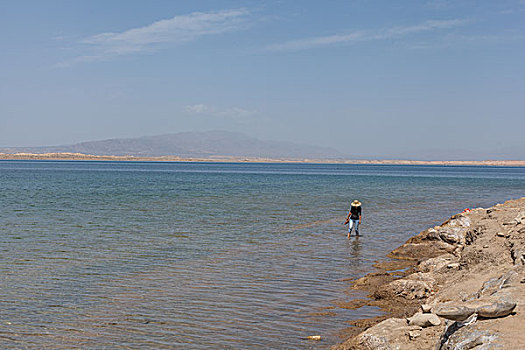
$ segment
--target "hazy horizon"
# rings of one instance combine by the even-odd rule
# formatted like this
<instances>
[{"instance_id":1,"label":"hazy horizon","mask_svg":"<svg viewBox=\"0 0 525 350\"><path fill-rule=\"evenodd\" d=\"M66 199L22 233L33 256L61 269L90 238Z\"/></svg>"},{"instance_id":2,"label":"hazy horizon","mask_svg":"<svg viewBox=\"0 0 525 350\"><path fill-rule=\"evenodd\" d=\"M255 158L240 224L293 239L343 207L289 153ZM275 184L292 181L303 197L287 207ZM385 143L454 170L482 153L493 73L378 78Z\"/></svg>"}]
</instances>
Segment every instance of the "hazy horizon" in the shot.
<instances>
[{"instance_id":1,"label":"hazy horizon","mask_svg":"<svg viewBox=\"0 0 525 350\"><path fill-rule=\"evenodd\" d=\"M425 153L401 157L394 154L368 155L345 154L333 148L309 144L254 138L242 133L216 130L201 132L183 132L175 134L150 135L134 138L113 138L109 139L85 141L78 143L58 145L49 145L30 147L0 147L0 152L15 153L79 153L88 155L109 156L125 156L150 157L171 156L204 158L209 157L227 157L283 159L295 159L308 158L315 159L378 160L450 161L496 161L500 160L519 161L525 160L525 155L519 156L513 159L501 155L496 152L484 155L471 151L454 150L450 152L447 158L440 156L441 152L429 150Z\"/></svg>"},{"instance_id":2,"label":"hazy horizon","mask_svg":"<svg viewBox=\"0 0 525 350\"><path fill-rule=\"evenodd\" d=\"M442 0L390 2L336 1L328 3L280 1L204 1L186 2L152 1L75 2L55 1L4 1L0 3L0 40L3 50L0 62L0 148L66 145L89 141L128 138L196 131L222 130L241 133L263 140L283 141L333 148L344 154L379 158L432 159L524 159L525 98L525 0L457 2Z\"/></svg>"}]
</instances>

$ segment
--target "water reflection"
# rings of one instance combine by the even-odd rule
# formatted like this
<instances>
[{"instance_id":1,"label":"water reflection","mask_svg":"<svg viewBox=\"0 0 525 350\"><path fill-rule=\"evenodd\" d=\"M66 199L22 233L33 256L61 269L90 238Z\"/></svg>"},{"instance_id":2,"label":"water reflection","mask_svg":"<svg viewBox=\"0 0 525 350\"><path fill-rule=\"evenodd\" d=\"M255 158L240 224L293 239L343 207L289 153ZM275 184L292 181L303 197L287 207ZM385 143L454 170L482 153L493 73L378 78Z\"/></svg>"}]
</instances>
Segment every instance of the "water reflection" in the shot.
<instances>
[{"instance_id":1,"label":"water reflection","mask_svg":"<svg viewBox=\"0 0 525 350\"><path fill-rule=\"evenodd\" d=\"M350 254L352 259L354 259L359 260L362 247L361 241L360 240L360 236L355 236L351 241L351 247Z\"/></svg>"}]
</instances>

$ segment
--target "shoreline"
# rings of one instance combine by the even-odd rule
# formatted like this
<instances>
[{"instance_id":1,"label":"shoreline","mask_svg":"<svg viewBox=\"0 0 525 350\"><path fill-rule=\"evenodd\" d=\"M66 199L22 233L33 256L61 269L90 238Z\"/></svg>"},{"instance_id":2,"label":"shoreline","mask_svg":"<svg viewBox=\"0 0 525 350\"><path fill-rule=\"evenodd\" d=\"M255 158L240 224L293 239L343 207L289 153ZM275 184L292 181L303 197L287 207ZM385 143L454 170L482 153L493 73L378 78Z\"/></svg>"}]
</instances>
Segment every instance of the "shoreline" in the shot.
<instances>
[{"instance_id":1,"label":"shoreline","mask_svg":"<svg viewBox=\"0 0 525 350\"><path fill-rule=\"evenodd\" d=\"M355 309L366 305L379 307L385 314L379 317L349 321L351 328L350 338L341 344L333 346L331 350L411 349L481 349L490 346L512 349L525 348L525 334L521 331L525 321L523 309L525 302L525 197L486 208L479 208L454 215L441 225L425 230L411 238L386 256L393 260L375 264L376 270L352 282L351 288L366 292L368 298L349 301L345 307Z\"/></svg>"},{"instance_id":2,"label":"shoreline","mask_svg":"<svg viewBox=\"0 0 525 350\"><path fill-rule=\"evenodd\" d=\"M182 157L172 156L148 157L97 155L93 155L78 153L0 153L0 160L52 160L75 161L108 161L153 162L217 162L240 163L288 163L311 164L345 164L368 165L429 165L452 166L496 166L519 167L525 167L525 160L485 160L481 161L467 160L435 160L431 161L413 160L382 160L378 159L362 160L340 159L291 159L285 158L281 159L258 157L229 157L225 156L209 157Z\"/></svg>"}]
</instances>

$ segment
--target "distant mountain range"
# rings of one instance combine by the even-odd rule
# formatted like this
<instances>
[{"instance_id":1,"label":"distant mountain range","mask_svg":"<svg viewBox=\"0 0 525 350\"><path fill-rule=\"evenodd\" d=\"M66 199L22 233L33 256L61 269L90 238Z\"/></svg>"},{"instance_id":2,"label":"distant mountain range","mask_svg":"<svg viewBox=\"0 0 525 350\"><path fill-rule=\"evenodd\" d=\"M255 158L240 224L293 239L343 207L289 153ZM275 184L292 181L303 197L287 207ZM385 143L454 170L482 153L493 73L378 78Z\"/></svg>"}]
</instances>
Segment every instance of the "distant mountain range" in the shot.
<instances>
[{"instance_id":1,"label":"distant mountain range","mask_svg":"<svg viewBox=\"0 0 525 350\"><path fill-rule=\"evenodd\" d=\"M211 131L207 132L186 132L155 136L149 136L134 138L110 139L98 141L81 142L76 144L59 146L0 148L1 153L16 153L20 152L31 153L80 153L94 155L98 155L150 157L168 156L191 157L217 157L221 156L236 157L285 158L300 159L305 158L332 159L344 157L339 151L331 148L288 142L266 141L251 137L241 133L222 131Z\"/></svg>"}]
</instances>

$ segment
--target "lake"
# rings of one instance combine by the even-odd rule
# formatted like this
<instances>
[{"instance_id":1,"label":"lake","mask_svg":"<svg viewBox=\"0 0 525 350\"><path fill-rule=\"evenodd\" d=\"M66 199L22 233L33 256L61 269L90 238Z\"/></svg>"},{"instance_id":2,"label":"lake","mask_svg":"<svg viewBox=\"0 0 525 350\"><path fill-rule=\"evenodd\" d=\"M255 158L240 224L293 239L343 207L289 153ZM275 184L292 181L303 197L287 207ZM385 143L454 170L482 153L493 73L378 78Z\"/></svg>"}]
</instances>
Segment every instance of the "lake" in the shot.
<instances>
[{"instance_id":1,"label":"lake","mask_svg":"<svg viewBox=\"0 0 525 350\"><path fill-rule=\"evenodd\" d=\"M506 200L525 196L525 168L499 167L448 166L215 163L54 161L0 161L0 270L2 278L0 300L0 344L7 349L131 349L325 349L340 341L348 320L379 315L379 310L369 307L351 311L338 306L343 302L363 295L349 289L349 280L373 271L372 265L411 236L442 222L464 208L487 207ZM353 198L363 202L363 220L360 238L348 240L343 222ZM306 340L308 335L322 335L322 342Z\"/></svg>"}]
</instances>

